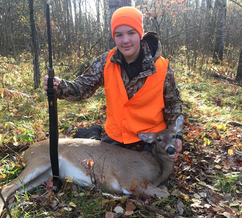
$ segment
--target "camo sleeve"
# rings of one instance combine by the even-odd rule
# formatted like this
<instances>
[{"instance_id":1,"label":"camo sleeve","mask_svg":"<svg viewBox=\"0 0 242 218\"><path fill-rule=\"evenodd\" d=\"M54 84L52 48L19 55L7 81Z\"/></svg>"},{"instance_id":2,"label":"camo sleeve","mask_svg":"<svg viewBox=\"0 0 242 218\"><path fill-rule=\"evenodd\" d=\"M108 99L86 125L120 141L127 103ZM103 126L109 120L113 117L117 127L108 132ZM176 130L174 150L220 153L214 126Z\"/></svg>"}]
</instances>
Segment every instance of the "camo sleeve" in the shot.
<instances>
[{"instance_id":1,"label":"camo sleeve","mask_svg":"<svg viewBox=\"0 0 242 218\"><path fill-rule=\"evenodd\" d=\"M163 110L164 116L165 121L168 127L173 123L174 123L176 119L182 112L182 104L183 104L182 100L180 96L179 90L177 88L175 79L174 74L174 72L170 66L168 66L167 74L166 77L164 85L164 92L163 92L165 107ZM182 132L178 134L182 136Z\"/></svg>"},{"instance_id":2,"label":"camo sleeve","mask_svg":"<svg viewBox=\"0 0 242 218\"><path fill-rule=\"evenodd\" d=\"M104 78L103 73L108 53L108 51L100 56L93 62L89 68L87 68L83 75L79 76L73 81L61 80L57 91L57 98L62 99L64 99L70 101L79 101L91 97L99 87L104 85Z\"/></svg>"}]
</instances>

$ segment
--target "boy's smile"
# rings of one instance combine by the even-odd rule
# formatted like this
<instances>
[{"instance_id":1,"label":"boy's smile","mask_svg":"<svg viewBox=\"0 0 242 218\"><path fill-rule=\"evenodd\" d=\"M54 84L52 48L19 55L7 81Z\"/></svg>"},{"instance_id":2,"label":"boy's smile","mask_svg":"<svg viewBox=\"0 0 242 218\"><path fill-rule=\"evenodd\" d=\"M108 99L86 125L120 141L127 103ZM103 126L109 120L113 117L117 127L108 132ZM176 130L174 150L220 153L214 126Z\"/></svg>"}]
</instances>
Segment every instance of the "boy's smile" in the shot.
<instances>
[{"instance_id":1,"label":"boy's smile","mask_svg":"<svg viewBox=\"0 0 242 218\"><path fill-rule=\"evenodd\" d=\"M140 49L140 36L137 31L133 28L129 26L125 25L121 25L116 28L114 32L114 40L119 50L123 55L127 63L130 63L134 61L138 57Z\"/></svg>"}]
</instances>

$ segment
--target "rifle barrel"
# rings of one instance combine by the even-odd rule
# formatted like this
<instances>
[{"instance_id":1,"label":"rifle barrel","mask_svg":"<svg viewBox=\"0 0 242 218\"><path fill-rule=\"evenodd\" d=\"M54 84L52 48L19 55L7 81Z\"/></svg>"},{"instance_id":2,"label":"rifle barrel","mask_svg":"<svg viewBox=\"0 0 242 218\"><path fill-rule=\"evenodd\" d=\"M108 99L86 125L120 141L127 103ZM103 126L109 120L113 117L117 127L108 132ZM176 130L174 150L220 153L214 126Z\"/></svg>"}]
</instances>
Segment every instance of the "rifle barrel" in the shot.
<instances>
[{"instance_id":1,"label":"rifle barrel","mask_svg":"<svg viewBox=\"0 0 242 218\"><path fill-rule=\"evenodd\" d=\"M49 4L47 4L46 7L47 25L47 28L48 42L49 58L49 68L52 68L52 57L51 42L51 36L50 21L50 17L49 8Z\"/></svg>"}]
</instances>

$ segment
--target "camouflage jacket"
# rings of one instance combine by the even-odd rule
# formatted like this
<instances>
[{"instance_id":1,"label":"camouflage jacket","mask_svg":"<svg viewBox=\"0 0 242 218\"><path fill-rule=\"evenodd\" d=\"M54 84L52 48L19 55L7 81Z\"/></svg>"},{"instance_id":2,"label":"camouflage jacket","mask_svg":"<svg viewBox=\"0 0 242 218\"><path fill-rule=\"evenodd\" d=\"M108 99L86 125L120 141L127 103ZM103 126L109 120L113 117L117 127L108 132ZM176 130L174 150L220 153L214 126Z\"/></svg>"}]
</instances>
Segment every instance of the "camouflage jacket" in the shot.
<instances>
[{"instance_id":1,"label":"camouflage jacket","mask_svg":"<svg viewBox=\"0 0 242 218\"><path fill-rule=\"evenodd\" d=\"M83 75L79 76L72 82L64 80L61 80L57 91L57 97L60 99L65 99L69 101L79 101L91 97L99 87L104 85L104 76L103 72L107 57L108 51L97 58L86 71L85 71ZM141 47L143 50L143 54L142 69L138 76L134 77L130 82L128 75L122 67L121 70L121 74L129 99L131 99L135 94L143 85L145 82L147 77L155 73L156 69L154 65L158 57L161 56L161 45L159 41L158 34L149 32L151 33L146 33L141 41ZM164 97L165 108L163 109L164 117L166 123L168 127L182 112L182 101L178 90L176 84L174 75L174 71L168 65L167 73L164 85L163 97ZM154 57L152 57L148 43L145 40L147 36L156 38L158 43L157 49L155 53ZM122 65L122 57L116 46L115 51L110 61Z\"/></svg>"}]
</instances>

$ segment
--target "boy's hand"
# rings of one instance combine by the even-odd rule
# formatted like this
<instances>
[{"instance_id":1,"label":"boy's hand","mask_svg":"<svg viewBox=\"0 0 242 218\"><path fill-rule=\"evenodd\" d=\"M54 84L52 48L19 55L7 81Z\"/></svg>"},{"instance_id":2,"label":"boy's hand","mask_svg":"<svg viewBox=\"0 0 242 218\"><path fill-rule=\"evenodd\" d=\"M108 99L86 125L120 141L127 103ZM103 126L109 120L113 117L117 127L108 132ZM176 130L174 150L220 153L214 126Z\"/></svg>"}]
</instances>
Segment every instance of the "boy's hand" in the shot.
<instances>
[{"instance_id":1,"label":"boy's hand","mask_svg":"<svg viewBox=\"0 0 242 218\"><path fill-rule=\"evenodd\" d=\"M182 141L180 139L176 139L177 143L177 152L175 156L169 158L174 159L174 161L176 161L180 152L182 151Z\"/></svg>"},{"instance_id":2,"label":"boy's hand","mask_svg":"<svg viewBox=\"0 0 242 218\"><path fill-rule=\"evenodd\" d=\"M47 94L48 84L48 76L45 76L43 81L43 85L44 93ZM59 83L60 83L60 79L58 77L54 77L53 86L54 90L57 91Z\"/></svg>"}]
</instances>

